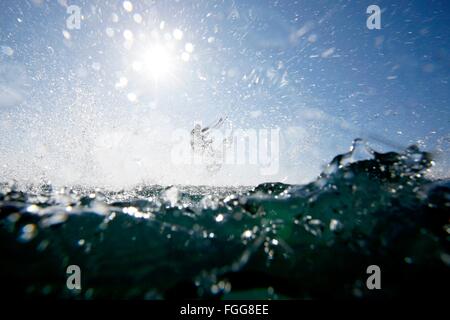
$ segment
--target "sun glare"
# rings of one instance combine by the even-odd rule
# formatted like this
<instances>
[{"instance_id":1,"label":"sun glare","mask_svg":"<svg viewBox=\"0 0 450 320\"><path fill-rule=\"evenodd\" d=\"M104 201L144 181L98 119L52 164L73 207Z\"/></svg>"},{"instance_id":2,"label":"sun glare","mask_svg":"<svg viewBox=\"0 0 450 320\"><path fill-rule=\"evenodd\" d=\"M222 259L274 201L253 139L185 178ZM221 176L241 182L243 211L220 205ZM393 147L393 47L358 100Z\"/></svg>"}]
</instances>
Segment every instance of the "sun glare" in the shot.
<instances>
[{"instance_id":1,"label":"sun glare","mask_svg":"<svg viewBox=\"0 0 450 320\"><path fill-rule=\"evenodd\" d=\"M138 60L133 62L132 66L135 71L141 72L147 75L155 80L160 80L165 78L173 72L175 62L169 49L162 45L153 45L153 46L146 48Z\"/></svg>"}]
</instances>

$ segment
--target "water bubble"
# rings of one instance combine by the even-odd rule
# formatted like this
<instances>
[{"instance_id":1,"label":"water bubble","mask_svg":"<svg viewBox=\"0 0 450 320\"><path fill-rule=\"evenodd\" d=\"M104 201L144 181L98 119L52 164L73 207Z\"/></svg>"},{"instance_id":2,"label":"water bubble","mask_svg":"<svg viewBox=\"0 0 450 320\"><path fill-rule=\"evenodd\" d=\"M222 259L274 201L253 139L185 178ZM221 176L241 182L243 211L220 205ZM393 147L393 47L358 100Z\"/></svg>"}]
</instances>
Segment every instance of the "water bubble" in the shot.
<instances>
[{"instance_id":1,"label":"water bubble","mask_svg":"<svg viewBox=\"0 0 450 320\"><path fill-rule=\"evenodd\" d=\"M217 215L215 219L217 223L218 222L222 222L224 220L224 216L222 214L218 214L220 215Z\"/></svg>"}]
</instances>

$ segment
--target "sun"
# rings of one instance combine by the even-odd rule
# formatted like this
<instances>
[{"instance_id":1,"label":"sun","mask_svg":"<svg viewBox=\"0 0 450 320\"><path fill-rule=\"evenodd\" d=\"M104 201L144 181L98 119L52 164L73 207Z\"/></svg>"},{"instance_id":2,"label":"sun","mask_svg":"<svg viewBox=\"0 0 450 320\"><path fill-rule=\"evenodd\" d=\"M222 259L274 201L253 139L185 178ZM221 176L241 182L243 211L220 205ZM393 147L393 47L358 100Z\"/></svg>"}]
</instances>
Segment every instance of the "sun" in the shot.
<instances>
[{"instance_id":1,"label":"sun","mask_svg":"<svg viewBox=\"0 0 450 320\"><path fill-rule=\"evenodd\" d=\"M143 49L137 60L132 63L132 68L136 71L144 74L156 81L160 81L169 77L174 72L175 64L175 60L170 49L163 45L159 44L156 44Z\"/></svg>"},{"instance_id":2,"label":"sun","mask_svg":"<svg viewBox=\"0 0 450 320\"><path fill-rule=\"evenodd\" d=\"M151 76L157 79L163 78L168 76L173 70L174 62L168 49L161 45L155 45L145 50L143 57L143 66L145 72L149 72Z\"/></svg>"}]
</instances>

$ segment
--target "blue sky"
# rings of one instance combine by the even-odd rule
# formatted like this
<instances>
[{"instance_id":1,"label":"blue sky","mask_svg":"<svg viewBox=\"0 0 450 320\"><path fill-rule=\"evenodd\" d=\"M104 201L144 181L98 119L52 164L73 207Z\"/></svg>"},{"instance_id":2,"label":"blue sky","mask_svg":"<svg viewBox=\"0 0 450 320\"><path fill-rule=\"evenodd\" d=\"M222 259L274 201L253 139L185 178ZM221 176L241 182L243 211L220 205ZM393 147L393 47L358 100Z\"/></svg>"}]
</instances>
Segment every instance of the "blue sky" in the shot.
<instances>
[{"instance_id":1,"label":"blue sky","mask_svg":"<svg viewBox=\"0 0 450 320\"><path fill-rule=\"evenodd\" d=\"M436 174L448 176L450 135L449 75L450 63L450 5L447 1L294 1L131 1L132 10L127 10L124 1L23 1L3 0L0 5L0 128L4 136L0 144L0 164L8 167L6 178L39 174L48 175L57 166L58 178L66 173L62 165L76 156L76 162L69 171L89 170L92 137L116 130L134 132L141 137L148 128L160 128L164 122L166 131L181 127L190 128L195 120L209 123L226 114L237 128L280 128L286 142L282 151L282 169L279 175L271 178L290 182L309 180L336 154L347 150L353 138L363 136L379 149L385 150L414 143L437 154ZM170 56L146 62L163 68L157 78L139 65L155 43L171 44ZM66 5L80 6L83 17L79 31L66 28ZM366 9L371 3L381 7L381 30L368 30ZM238 184L261 182L265 177L253 178L245 175ZM383 137L390 145L369 140L374 136ZM218 183L234 181L216 177ZM176 40L175 30L181 31L182 37ZM143 147L141 142L126 152ZM133 37L132 43L124 44L127 38Z\"/></svg>"}]
</instances>

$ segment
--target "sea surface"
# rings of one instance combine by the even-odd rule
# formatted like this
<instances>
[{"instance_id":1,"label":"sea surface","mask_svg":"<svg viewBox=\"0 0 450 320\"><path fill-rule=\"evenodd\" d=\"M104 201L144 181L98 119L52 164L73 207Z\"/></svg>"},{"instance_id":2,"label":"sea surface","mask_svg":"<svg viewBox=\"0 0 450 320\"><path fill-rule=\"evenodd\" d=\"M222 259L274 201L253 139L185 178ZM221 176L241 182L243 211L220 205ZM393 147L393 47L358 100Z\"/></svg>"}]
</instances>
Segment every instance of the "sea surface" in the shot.
<instances>
[{"instance_id":1,"label":"sea surface","mask_svg":"<svg viewBox=\"0 0 450 320\"><path fill-rule=\"evenodd\" d=\"M402 152L378 153L356 140L350 152L336 156L317 179L306 185L293 185L271 182L256 186L228 187L141 185L131 190L113 191L77 186L55 187L49 184L20 186L11 181L0 184L0 278L3 294L13 297L41 297L77 299L121 298L130 299L163 299L186 298L217 299L385 299L401 297L439 297L449 284L450 250L450 179L432 180L424 174L433 164L432 155L412 146ZM365 284L368 278L367 267L377 265L381 272L381 290L369 290ZM69 265L78 265L81 271L81 289L70 290L66 285Z\"/></svg>"}]
</instances>

